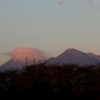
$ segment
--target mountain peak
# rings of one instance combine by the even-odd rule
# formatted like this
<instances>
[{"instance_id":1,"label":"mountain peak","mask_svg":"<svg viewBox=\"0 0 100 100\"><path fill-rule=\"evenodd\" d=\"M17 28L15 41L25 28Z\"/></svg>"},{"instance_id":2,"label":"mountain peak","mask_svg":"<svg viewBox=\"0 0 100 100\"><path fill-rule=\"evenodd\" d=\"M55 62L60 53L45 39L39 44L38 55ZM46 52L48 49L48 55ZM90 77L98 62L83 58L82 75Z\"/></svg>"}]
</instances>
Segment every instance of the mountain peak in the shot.
<instances>
[{"instance_id":1,"label":"mountain peak","mask_svg":"<svg viewBox=\"0 0 100 100\"><path fill-rule=\"evenodd\" d=\"M100 62L100 60L99 56L97 60L97 57L93 56L90 55L86 53L79 50L72 48L70 48L68 49L59 55L55 58L50 59L49 62L52 63L59 63L63 64L72 63L76 64L85 65L98 64L96 63Z\"/></svg>"},{"instance_id":2,"label":"mountain peak","mask_svg":"<svg viewBox=\"0 0 100 100\"><path fill-rule=\"evenodd\" d=\"M69 48L69 49L66 50L68 51L72 51L77 50L73 48Z\"/></svg>"},{"instance_id":3,"label":"mountain peak","mask_svg":"<svg viewBox=\"0 0 100 100\"><path fill-rule=\"evenodd\" d=\"M15 49L11 52L11 56L12 58L10 60L0 66L0 70L10 69L21 68L23 67L21 66L26 66L26 61L27 63L27 65L31 65L35 63L36 64L40 61L45 61L47 58L44 52L38 49L26 47L22 47L20 48Z\"/></svg>"}]
</instances>

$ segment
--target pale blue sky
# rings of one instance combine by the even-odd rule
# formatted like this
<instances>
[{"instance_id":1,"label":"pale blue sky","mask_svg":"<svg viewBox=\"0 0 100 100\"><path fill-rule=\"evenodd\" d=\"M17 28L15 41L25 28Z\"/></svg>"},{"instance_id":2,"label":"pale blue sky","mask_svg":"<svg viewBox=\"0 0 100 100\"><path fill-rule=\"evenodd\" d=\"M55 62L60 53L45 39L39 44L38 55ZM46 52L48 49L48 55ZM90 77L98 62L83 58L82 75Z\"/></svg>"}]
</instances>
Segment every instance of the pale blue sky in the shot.
<instances>
[{"instance_id":1,"label":"pale blue sky","mask_svg":"<svg viewBox=\"0 0 100 100\"><path fill-rule=\"evenodd\" d=\"M49 54L50 58L52 56L56 57L64 51L69 48L74 48L80 50L84 52L92 52L96 54L100 55L100 0L0 0L0 65L9 60L11 58L8 56L3 55L3 53L12 51L16 48L25 47L29 47L39 49ZM64 2L61 6L59 3L59 1Z\"/></svg>"}]
</instances>

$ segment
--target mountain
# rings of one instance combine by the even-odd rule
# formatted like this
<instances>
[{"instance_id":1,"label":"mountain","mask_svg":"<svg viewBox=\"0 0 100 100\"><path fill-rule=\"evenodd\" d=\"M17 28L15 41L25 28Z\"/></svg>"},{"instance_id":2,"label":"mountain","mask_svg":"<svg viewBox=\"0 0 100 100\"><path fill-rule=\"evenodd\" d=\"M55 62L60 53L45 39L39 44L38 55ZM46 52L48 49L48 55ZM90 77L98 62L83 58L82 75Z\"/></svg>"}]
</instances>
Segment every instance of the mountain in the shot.
<instances>
[{"instance_id":1,"label":"mountain","mask_svg":"<svg viewBox=\"0 0 100 100\"><path fill-rule=\"evenodd\" d=\"M23 48L19 48L12 51L10 54L12 58L8 61L0 66L0 71L2 71L8 69L8 70L11 69L17 69L15 68L20 69L21 69L26 66L29 65L31 65L39 63L39 61L43 61L47 60L46 56L45 56L44 52L41 51L36 49L24 47Z\"/></svg>"},{"instance_id":2,"label":"mountain","mask_svg":"<svg viewBox=\"0 0 100 100\"><path fill-rule=\"evenodd\" d=\"M95 60L96 60L100 61L100 55L95 55L94 53L90 52L86 54L90 55L88 56L95 58Z\"/></svg>"},{"instance_id":3,"label":"mountain","mask_svg":"<svg viewBox=\"0 0 100 100\"><path fill-rule=\"evenodd\" d=\"M91 65L95 64L100 63L100 56L98 56L92 53L85 53L81 51L77 50L73 48L70 48L68 49L59 55L57 57L48 59L47 62L51 64L55 64L56 63L61 64L65 64L70 63L82 65Z\"/></svg>"},{"instance_id":4,"label":"mountain","mask_svg":"<svg viewBox=\"0 0 100 100\"><path fill-rule=\"evenodd\" d=\"M7 69L20 69L28 65L31 65L36 64L40 61L46 61L47 63L54 64L58 63L59 64L66 64L70 63L82 65L92 65L100 63L100 56L90 52L88 53L83 52L79 50L73 49L75 48L70 48L66 50L62 53L56 57L50 57L49 59L43 55L45 54L39 50L38 50L31 48L19 48L15 50L11 53L12 58L8 61L2 65L0 67L0 71L3 71Z\"/></svg>"}]
</instances>

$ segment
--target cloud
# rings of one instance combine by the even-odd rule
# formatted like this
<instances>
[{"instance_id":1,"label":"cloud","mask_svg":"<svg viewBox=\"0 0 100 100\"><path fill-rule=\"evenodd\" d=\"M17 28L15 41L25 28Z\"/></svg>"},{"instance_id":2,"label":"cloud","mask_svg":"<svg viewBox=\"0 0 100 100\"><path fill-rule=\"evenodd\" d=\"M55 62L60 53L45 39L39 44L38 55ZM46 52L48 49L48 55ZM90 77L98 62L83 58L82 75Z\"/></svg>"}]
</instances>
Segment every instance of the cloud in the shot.
<instances>
[{"instance_id":1,"label":"cloud","mask_svg":"<svg viewBox=\"0 0 100 100\"><path fill-rule=\"evenodd\" d=\"M11 56L11 52L9 52L5 53L7 52L1 54L9 56Z\"/></svg>"},{"instance_id":2,"label":"cloud","mask_svg":"<svg viewBox=\"0 0 100 100\"><path fill-rule=\"evenodd\" d=\"M2 54L9 56L10 56L15 60L22 60L26 58L31 59L35 58L35 59L39 60L38 59L42 60L42 59L46 60L44 59L48 59L49 55L48 57L48 54L38 49L26 47L20 47L22 48L17 48L10 52L4 53Z\"/></svg>"},{"instance_id":3,"label":"cloud","mask_svg":"<svg viewBox=\"0 0 100 100\"><path fill-rule=\"evenodd\" d=\"M77 0L77 2L81 2L80 1L87 3L85 4L92 4L90 5L94 4L94 0Z\"/></svg>"},{"instance_id":4,"label":"cloud","mask_svg":"<svg viewBox=\"0 0 100 100\"><path fill-rule=\"evenodd\" d=\"M88 3L92 5L94 4L93 0L87 0Z\"/></svg>"},{"instance_id":5,"label":"cloud","mask_svg":"<svg viewBox=\"0 0 100 100\"><path fill-rule=\"evenodd\" d=\"M92 0L84 0L86 3L95 7L98 9L100 9L100 6L96 4L96 1Z\"/></svg>"},{"instance_id":6,"label":"cloud","mask_svg":"<svg viewBox=\"0 0 100 100\"><path fill-rule=\"evenodd\" d=\"M80 2L88 4L93 4L94 3L93 0L76 0L77 3Z\"/></svg>"},{"instance_id":7,"label":"cloud","mask_svg":"<svg viewBox=\"0 0 100 100\"><path fill-rule=\"evenodd\" d=\"M65 1L59 1L59 3L61 6L64 2Z\"/></svg>"}]
</instances>

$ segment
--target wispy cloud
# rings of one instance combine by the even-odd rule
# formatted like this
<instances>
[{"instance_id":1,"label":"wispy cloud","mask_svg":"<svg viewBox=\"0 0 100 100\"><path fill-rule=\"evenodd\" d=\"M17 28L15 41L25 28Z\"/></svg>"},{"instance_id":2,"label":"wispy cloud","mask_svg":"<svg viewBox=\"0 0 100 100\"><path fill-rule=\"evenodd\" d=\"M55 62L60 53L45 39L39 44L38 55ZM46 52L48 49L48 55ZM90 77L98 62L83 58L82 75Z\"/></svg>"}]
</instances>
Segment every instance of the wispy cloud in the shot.
<instances>
[{"instance_id":1,"label":"wispy cloud","mask_svg":"<svg viewBox=\"0 0 100 100\"><path fill-rule=\"evenodd\" d=\"M26 55L30 56L28 55L33 56L37 56L44 57L46 59L50 56L46 53L38 49L26 47L22 47L20 48L14 49L13 51L5 53L3 53L3 55L12 56L10 57L15 58L25 55L23 56L28 56Z\"/></svg>"},{"instance_id":2,"label":"wispy cloud","mask_svg":"<svg viewBox=\"0 0 100 100\"><path fill-rule=\"evenodd\" d=\"M100 6L97 4L96 4L95 0L84 0L86 3L95 7L98 9L100 9Z\"/></svg>"},{"instance_id":3,"label":"wispy cloud","mask_svg":"<svg viewBox=\"0 0 100 100\"><path fill-rule=\"evenodd\" d=\"M86 0L89 4L93 5L94 3L94 1L92 0Z\"/></svg>"},{"instance_id":4,"label":"wispy cloud","mask_svg":"<svg viewBox=\"0 0 100 100\"><path fill-rule=\"evenodd\" d=\"M59 3L61 6L64 2L65 1L59 1Z\"/></svg>"},{"instance_id":5,"label":"wispy cloud","mask_svg":"<svg viewBox=\"0 0 100 100\"><path fill-rule=\"evenodd\" d=\"M94 8L100 9L100 4L96 4L98 3L94 0L76 0L76 3L79 2L85 3L86 5L96 7Z\"/></svg>"},{"instance_id":6,"label":"wispy cloud","mask_svg":"<svg viewBox=\"0 0 100 100\"><path fill-rule=\"evenodd\" d=\"M9 56L11 56L12 53L10 52L5 53L7 52L1 54Z\"/></svg>"}]
</instances>

